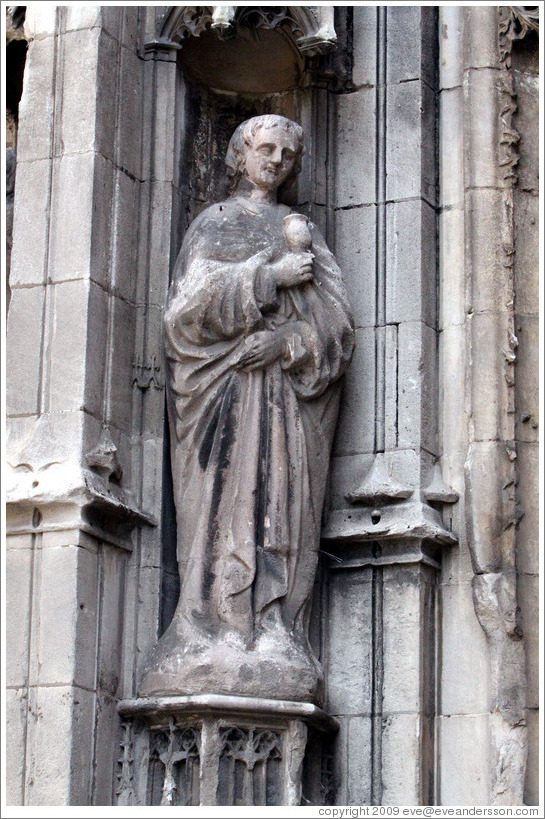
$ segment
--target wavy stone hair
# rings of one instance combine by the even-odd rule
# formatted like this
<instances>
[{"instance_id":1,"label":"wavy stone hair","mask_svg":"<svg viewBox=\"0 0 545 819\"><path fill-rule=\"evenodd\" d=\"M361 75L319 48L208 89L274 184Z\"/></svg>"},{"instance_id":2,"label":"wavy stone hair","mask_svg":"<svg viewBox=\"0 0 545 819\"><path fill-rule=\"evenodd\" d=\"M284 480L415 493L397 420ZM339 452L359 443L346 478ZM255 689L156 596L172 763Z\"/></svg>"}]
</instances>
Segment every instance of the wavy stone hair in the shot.
<instances>
[{"instance_id":1,"label":"wavy stone hair","mask_svg":"<svg viewBox=\"0 0 545 819\"><path fill-rule=\"evenodd\" d=\"M236 129L231 138L225 158L227 169L227 174L230 180L230 189L231 193L235 192L244 171L245 148L251 145L254 136L259 129L266 128L278 127L293 135L297 141L297 151L292 172L282 185L281 190L289 187L301 170L301 162L304 151L303 130L300 125L282 116L269 114L251 118L240 124Z\"/></svg>"}]
</instances>

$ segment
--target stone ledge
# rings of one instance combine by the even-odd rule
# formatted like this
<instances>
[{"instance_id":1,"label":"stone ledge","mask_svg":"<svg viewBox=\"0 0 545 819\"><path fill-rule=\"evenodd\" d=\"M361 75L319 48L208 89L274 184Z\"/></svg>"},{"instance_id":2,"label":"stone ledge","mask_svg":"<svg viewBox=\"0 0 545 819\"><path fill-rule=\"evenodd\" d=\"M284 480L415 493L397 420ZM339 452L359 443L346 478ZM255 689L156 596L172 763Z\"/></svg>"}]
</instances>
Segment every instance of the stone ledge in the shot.
<instances>
[{"instance_id":1,"label":"stone ledge","mask_svg":"<svg viewBox=\"0 0 545 819\"><path fill-rule=\"evenodd\" d=\"M385 504L374 509L370 507L333 510L329 513L322 531L322 539L339 541L400 540L420 540L431 541L443 546L451 546L456 544L458 540L454 533L444 529L438 512L431 507L419 502L408 502L406 503Z\"/></svg>"},{"instance_id":2,"label":"stone ledge","mask_svg":"<svg viewBox=\"0 0 545 819\"><path fill-rule=\"evenodd\" d=\"M339 727L338 721L312 703L211 694L198 695L128 699L122 700L118 706L119 713L124 717L138 717L146 720L151 724L157 724L164 721L165 716L186 715L190 714L199 717L207 715L254 718L268 718L282 721L296 719L306 722L323 732L332 733L337 731Z\"/></svg>"}]
</instances>

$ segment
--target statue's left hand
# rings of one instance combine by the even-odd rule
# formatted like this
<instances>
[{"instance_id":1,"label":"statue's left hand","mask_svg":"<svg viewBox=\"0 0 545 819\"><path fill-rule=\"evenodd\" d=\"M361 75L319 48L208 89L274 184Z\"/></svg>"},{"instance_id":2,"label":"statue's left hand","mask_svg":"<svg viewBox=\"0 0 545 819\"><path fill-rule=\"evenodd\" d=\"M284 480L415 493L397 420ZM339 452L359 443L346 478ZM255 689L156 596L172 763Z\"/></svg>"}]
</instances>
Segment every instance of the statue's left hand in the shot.
<instances>
[{"instance_id":1,"label":"statue's left hand","mask_svg":"<svg viewBox=\"0 0 545 819\"><path fill-rule=\"evenodd\" d=\"M245 340L242 354L239 360L239 368L246 370L252 370L264 367L272 363L284 354L284 342L283 335L278 331L274 332L268 331L260 331L251 335Z\"/></svg>"}]
</instances>

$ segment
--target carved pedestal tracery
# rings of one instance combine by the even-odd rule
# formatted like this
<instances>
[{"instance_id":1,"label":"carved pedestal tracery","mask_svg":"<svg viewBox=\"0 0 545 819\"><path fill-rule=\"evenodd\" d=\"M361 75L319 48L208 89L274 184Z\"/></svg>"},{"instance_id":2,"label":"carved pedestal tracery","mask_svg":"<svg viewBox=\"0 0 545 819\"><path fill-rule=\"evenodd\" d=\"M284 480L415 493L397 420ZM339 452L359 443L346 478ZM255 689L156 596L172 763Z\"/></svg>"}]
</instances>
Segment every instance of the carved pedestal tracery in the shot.
<instances>
[{"instance_id":1,"label":"carved pedestal tracery","mask_svg":"<svg viewBox=\"0 0 545 819\"><path fill-rule=\"evenodd\" d=\"M299 805L301 801L302 766L307 736L307 723L322 732L334 732L338 727L336 722L315 706L300 703L211 695L193 697L161 698L122 701L119 708L124 718L123 752L118 761L117 805L182 806L213 805L237 806L250 805L262 806Z\"/></svg>"}]
</instances>

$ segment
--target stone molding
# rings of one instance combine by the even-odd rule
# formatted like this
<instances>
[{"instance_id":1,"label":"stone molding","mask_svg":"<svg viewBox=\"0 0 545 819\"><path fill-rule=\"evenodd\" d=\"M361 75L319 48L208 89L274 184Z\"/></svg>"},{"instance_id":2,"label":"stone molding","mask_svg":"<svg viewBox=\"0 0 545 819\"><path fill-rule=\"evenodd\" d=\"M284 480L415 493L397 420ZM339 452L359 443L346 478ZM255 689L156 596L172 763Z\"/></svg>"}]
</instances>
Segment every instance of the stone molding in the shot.
<instances>
[{"instance_id":1,"label":"stone molding","mask_svg":"<svg viewBox=\"0 0 545 819\"><path fill-rule=\"evenodd\" d=\"M172 43L179 45L188 37L198 36L209 28L215 31L219 38L223 39L233 35L237 25L249 25L254 28L266 28L273 29L280 26L287 27L294 39L295 44L301 53L308 56L314 56L328 51L335 47L337 39L333 22L333 8L324 6L316 7L283 7L280 12L276 8L240 6L201 6L197 7L178 6L172 7L159 18L156 38L152 43L146 44L146 50L156 43L165 44Z\"/></svg>"}]
</instances>

